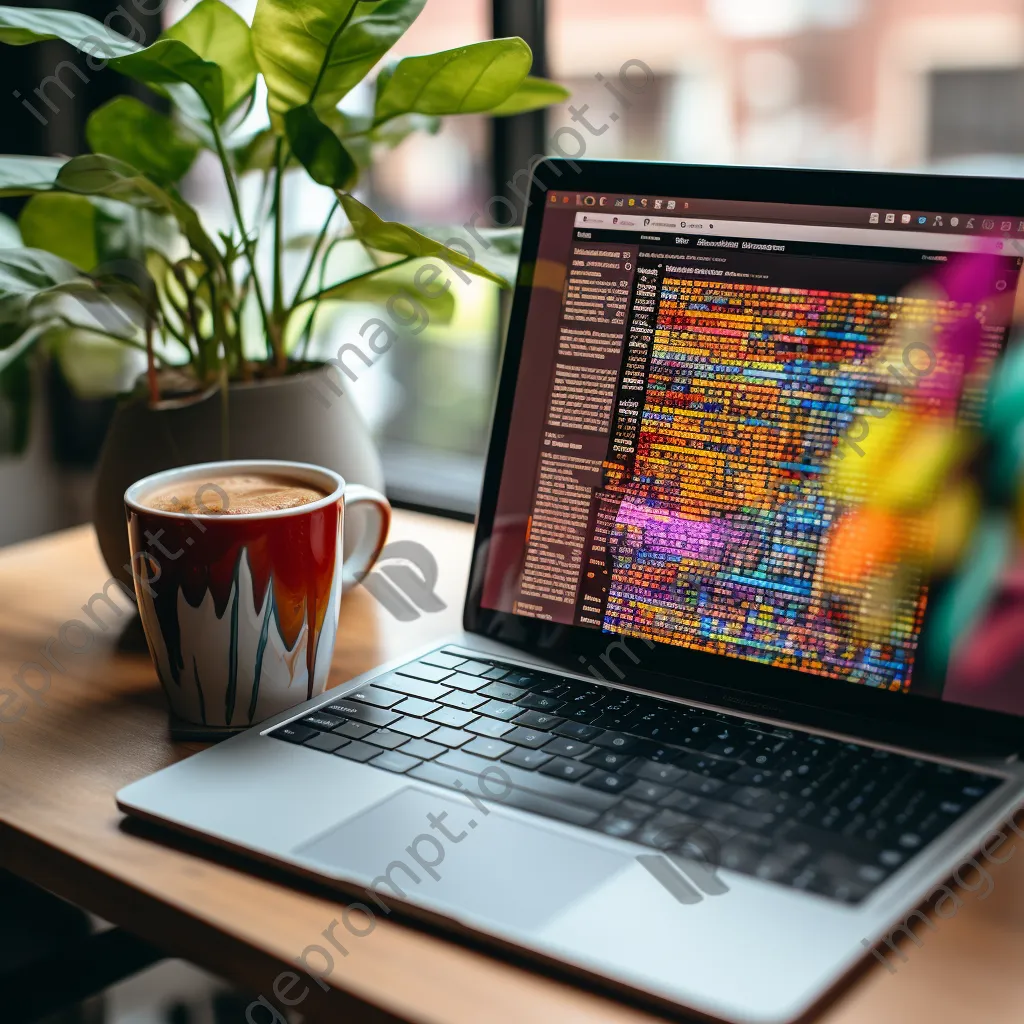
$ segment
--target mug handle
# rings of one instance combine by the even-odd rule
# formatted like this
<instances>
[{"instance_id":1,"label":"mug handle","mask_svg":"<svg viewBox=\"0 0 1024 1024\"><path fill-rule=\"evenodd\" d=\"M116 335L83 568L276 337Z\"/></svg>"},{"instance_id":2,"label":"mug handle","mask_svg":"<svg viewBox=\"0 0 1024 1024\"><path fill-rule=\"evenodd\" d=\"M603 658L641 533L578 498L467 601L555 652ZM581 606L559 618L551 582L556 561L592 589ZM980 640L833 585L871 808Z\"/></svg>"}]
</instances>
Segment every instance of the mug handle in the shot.
<instances>
[{"instance_id":1,"label":"mug handle","mask_svg":"<svg viewBox=\"0 0 1024 1024\"><path fill-rule=\"evenodd\" d=\"M358 505L369 505L375 509L377 530L370 528L364 530L351 555L342 564L342 577L343 589L347 589L354 584L359 583L371 571L385 544L391 523L391 506L385 497L377 491L364 485L347 483L343 500L346 511Z\"/></svg>"}]
</instances>

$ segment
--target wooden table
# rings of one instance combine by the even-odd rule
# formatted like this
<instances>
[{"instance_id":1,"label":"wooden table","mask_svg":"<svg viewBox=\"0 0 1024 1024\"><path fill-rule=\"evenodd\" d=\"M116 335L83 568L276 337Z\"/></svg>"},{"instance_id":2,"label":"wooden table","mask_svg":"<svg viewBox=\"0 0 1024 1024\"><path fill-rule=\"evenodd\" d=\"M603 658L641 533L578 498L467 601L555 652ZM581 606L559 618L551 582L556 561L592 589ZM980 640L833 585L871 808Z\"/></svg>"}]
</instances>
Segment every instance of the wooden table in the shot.
<instances>
[{"instance_id":1,"label":"wooden table","mask_svg":"<svg viewBox=\"0 0 1024 1024\"><path fill-rule=\"evenodd\" d=\"M339 913L339 902L331 896L183 840L124 826L113 796L124 785L195 752L201 745L170 742L164 704L147 655L118 652L118 625L94 633L91 645L78 627L64 628L64 638L86 650L69 655L60 630L108 580L91 532L84 527L7 549L0 560L0 864L153 943L274 1001L272 983ZM608 1022L638 1024L658 1016L403 923L381 919L375 932L336 964L327 994L314 987L300 1010L315 1021L406 1021L467 1024ZM1024 850L993 872L996 888L985 902L969 895L957 916L938 924L893 975L874 963L817 1018L830 1024L1018 1023L1024 996ZM391 539L416 538L433 552L440 566L439 592L449 607L409 623L399 623L364 591L345 598L333 677L338 683L458 626L472 531L468 526L410 513L397 514ZM26 662L48 664L52 680L36 702L6 697L3 690ZM41 674L24 673L30 686L43 686ZM62 671L45 660L47 647Z\"/></svg>"}]
</instances>

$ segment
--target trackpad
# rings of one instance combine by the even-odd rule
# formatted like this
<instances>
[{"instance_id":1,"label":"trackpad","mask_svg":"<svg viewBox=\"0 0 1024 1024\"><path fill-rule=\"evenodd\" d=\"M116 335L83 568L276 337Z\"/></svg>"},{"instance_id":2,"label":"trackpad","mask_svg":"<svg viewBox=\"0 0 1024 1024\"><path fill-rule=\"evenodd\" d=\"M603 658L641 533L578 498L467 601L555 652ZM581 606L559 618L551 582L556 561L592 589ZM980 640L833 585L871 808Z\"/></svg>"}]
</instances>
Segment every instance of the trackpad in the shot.
<instances>
[{"instance_id":1,"label":"trackpad","mask_svg":"<svg viewBox=\"0 0 1024 1024\"><path fill-rule=\"evenodd\" d=\"M508 927L536 929L627 864L631 858L591 842L510 817L488 803L486 814L466 798L462 800L408 787L296 849L294 853L332 873L377 891L385 905L391 896L431 904L456 917L466 915Z\"/></svg>"}]
</instances>

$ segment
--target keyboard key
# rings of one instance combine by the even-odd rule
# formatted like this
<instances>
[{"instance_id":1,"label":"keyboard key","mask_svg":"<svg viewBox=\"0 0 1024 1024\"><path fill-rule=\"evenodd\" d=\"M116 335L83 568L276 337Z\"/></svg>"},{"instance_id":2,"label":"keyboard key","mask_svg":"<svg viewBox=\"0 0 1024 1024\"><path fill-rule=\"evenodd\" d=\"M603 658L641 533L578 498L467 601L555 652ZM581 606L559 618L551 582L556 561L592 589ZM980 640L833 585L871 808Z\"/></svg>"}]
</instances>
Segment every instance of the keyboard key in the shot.
<instances>
[{"instance_id":1,"label":"keyboard key","mask_svg":"<svg viewBox=\"0 0 1024 1024\"><path fill-rule=\"evenodd\" d=\"M325 733L317 732L302 745L330 753L332 753L350 741L344 737L331 733Z\"/></svg>"},{"instance_id":2,"label":"keyboard key","mask_svg":"<svg viewBox=\"0 0 1024 1024\"><path fill-rule=\"evenodd\" d=\"M552 739L552 734L546 732L519 727L515 727L503 737L505 741L534 749L542 747Z\"/></svg>"},{"instance_id":3,"label":"keyboard key","mask_svg":"<svg viewBox=\"0 0 1024 1024\"><path fill-rule=\"evenodd\" d=\"M445 686L461 690L467 692L474 692L488 684L488 678L459 673L458 672L445 680Z\"/></svg>"},{"instance_id":4,"label":"keyboard key","mask_svg":"<svg viewBox=\"0 0 1024 1024\"><path fill-rule=\"evenodd\" d=\"M389 708L403 699L403 694L370 685L348 695L351 699L358 700L383 708Z\"/></svg>"},{"instance_id":5,"label":"keyboard key","mask_svg":"<svg viewBox=\"0 0 1024 1024\"><path fill-rule=\"evenodd\" d=\"M600 816L600 811L548 797L520 788L514 788L500 797L488 797L485 791L482 795L483 799L529 812L548 818L582 826L590 825ZM437 762L427 762L411 770L408 777L465 792L468 781L473 775ZM512 766L507 770L516 771L516 767Z\"/></svg>"},{"instance_id":6,"label":"keyboard key","mask_svg":"<svg viewBox=\"0 0 1024 1024\"><path fill-rule=\"evenodd\" d=\"M488 663L473 660L469 660L462 663L459 667L459 672L462 673L479 676L494 667Z\"/></svg>"},{"instance_id":7,"label":"keyboard key","mask_svg":"<svg viewBox=\"0 0 1024 1024\"><path fill-rule=\"evenodd\" d=\"M540 711L556 711L560 709L564 706L564 702L552 696L529 692L524 696L517 699L516 702L520 707Z\"/></svg>"},{"instance_id":8,"label":"keyboard key","mask_svg":"<svg viewBox=\"0 0 1024 1024\"><path fill-rule=\"evenodd\" d=\"M608 750L596 750L584 759L587 764L608 770L619 770L633 760L631 756Z\"/></svg>"},{"instance_id":9,"label":"keyboard key","mask_svg":"<svg viewBox=\"0 0 1024 1024\"><path fill-rule=\"evenodd\" d=\"M500 667L495 667L482 674L484 679L499 680L503 679L508 674L508 670Z\"/></svg>"},{"instance_id":10,"label":"keyboard key","mask_svg":"<svg viewBox=\"0 0 1024 1024\"><path fill-rule=\"evenodd\" d=\"M608 793L617 793L627 788L632 780L622 776L607 772L595 767L595 770L582 779L581 785L589 788Z\"/></svg>"},{"instance_id":11,"label":"keyboard key","mask_svg":"<svg viewBox=\"0 0 1024 1024\"><path fill-rule=\"evenodd\" d=\"M447 682L443 684L421 680L398 674L394 674L382 680L378 681L379 685L387 689L396 691L400 694L430 700L436 700L451 690Z\"/></svg>"},{"instance_id":12,"label":"keyboard key","mask_svg":"<svg viewBox=\"0 0 1024 1024\"><path fill-rule=\"evenodd\" d=\"M507 672L504 678L508 684L523 687L529 687L539 678L538 674L519 670L513 670Z\"/></svg>"},{"instance_id":13,"label":"keyboard key","mask_svg":"<svg viewBox=\"0 0 1024 1024\"><path fill-rule=\"evenodd\" d=\"M477 715L473 712L451 707L442 707L427 716L429 720L439 724L456 728L461 728L476 719Z\"/></svg>"},{"instance_id":14,"label":"keyboard key","mask_svg":"<svg viewBox=\"0 0 1024 1024\"><path fill-rule=\"evenodd\" d=\"M625 795L639 801L654 804L669 796L675 791L669 787L658 783L641 780L635 780L625 791Z\"/></svg>"},{"instance_id":15,"label":"keyboard key","mask_svg":"<svg viewBox=\"0 0 1024 1024\"><path fill-rule=\"evenodd\" d=\"M679 765L688 771L717 778L732 778L738 783L744 783L739 774L750 770L738 766L735 761L726 761L694 754L680 758ZM747 784L758 785L756 781L750 780Z\"/></svg>"},{"instance_id":16,"label":"keyboard key","mask_svg":"<svg viewBox=\"0 0 1024 1024\"><path fill-rule=\"evenodd\" d=\"M571 804L602 812L606 810L616 802L618 797L610 794L585 790L573 782L566 782L549 776L550 762L535 772L524 770L513 765L499 764L489 760L467 754L464 748L443 755L435 762L477 775L487 770L488 784L481 789L486 793L488 789L494 790L502 780L501 772L505 773L507 784ZM566 762L573 765L578 762Z\"/></svg>"},{"instance_id":17,"label":"keyboard key","mask_svg":"<svg viewBox=\"0 0 1024 1024\"><path fill-rule=\"evenodd\" d=\"M478 692L488 697L503 701L514 701L518 698L523 696L529 691L504 683L493 682L481 688Z\"/></svg>"},{"instance_id":18,"label":"keyboard key","mask_svg":"<svg viewBox=\"0 0 1024 1024\"><path fill-rule=\"evenodd\" d=\"M742 766L727 776L736 785L759 787L768 786L776 773L767 770L753 769L746 766ZM723 765L734 765L734 762L719 762Z\"/></svg>"},{"instance_id":19,"label":"keyboard key","mask_svg":"<svg viewBox=\"0 0 1024 1024\"><path fill-rule=\"evenodd\" d=\"M540 769L544 773L560 779L575 780L583 778L593 770L591 767L579 761L557 757Z\"/></svg>"},{"instance_id":20,"label":"keyboard key","mask_svg":"<svg viewBox=\"0 0 1024 1024\"><path fill-rule=\"evenodd\" d=\"M343 723L344 719L339 717L321 712L317 712L307 716L301 720L304 726L311 727L323 731L331 731Z\"/></svg>"},{"instance_id":21,"label":"keyboard key","mask_svg":"<svg viewBox=\"0 0 1024 1024\"><path fill-rule=\"evenodd\" d=\"M566 738L557 737L544 746L545 751L554 755L570 758L581 757L593 751L594 746ZM517 722L522 720L517 718Z\"/></svg>"},{"instance_id":22,"label":"keyboard key","mask_svg":"<svg viewBox=\"0 0 1024 1024\"><path fill-rule=\"evenodd\" d=\"M446 669L455 669L467 659L461 657L440 652L435 652L420 659L422 663Z\"/></svg>"},{"instance_id":23,"label":"keyboard key","mask_svg":"<svg viewBox=\"0 0 1024 1024\"><path fill-rule=\"evenodd\" d=\"M568 738L589 742L595 737L601 734L601 730L593 727L587 724L576 722L566 722L553 730L557 735Z\"/></svg>"},{"instance_id":24,"label":"keyboard key","mask_svg":"<svg viewBox=\"0 0 1024 1024\"><path fill-rule=\"evenodd\" d=\"M467 742L473 738L473 734L457 729L442 726L435 729L430 734L430 740L434 743L439 743L452 748L456 748Z\"/></svg>"},{"instance_id":25,"label":"keyboard key","mask_svg":"<svg viewBox=\"0 0 1024 1024\"><path fill-rule=\"evenodd\" d=\"M278 727L268 735L278 739L297 744L301 744L315 736L319 731L305 726L293 724Z\"/></svg>"},{"instance_id":26,"label":"keyboard key","mask_svg":"<svg viewBox=\"0 0 1024 1024\"><path fill-rule=\"evenodd\" d=\"M479 718L475 721L470 723L465 727L466 731L491 738L499 738L515 727L508 723L495 719Z\"/></svg>"},{"instance_id":27,"label":"keyboard key","mask_svg":"<svg viewBox=\"0 0 1024 1024\"><path fill-rule=\"evenodd\" d=\"M643 780L669 785L678 782L686 777L686 773L682 769L670 764L648 761L644 761L636 768L636 775Z\"/></svg>"},{"instance_id":28,"label":"keyboard key","mask_svg":"<svg viewBox=\"0 0 1024 1024\"><path fill-rule=\"evenodd\" d=\"M360 722L352 721L346 721L334 731L337 734L350 739L362 739L367 735L374 732L376 727L372 725Z\"/></svg>"},{"instance_id":29,"label":"keyboard key","mask_svg":"<svg viewBox=\"0 0 1024 1024\"><path fill-rule=\"evenodd\" d=\"M452 690L447 694L438 698L438 702L444 705L468 710L473 709L484 703L486 699L478 694L471 693L459 690Z\"/></svg>"},{"instance_id":30,"label":"keyboard key","mask_svg":"<svg viewBox=\"0 0 1024 1024\"><path fill-rule=\"evenodd\" d=\"M486 758L496 759L513 749L511 745L500 740L478 737L462 748L466 752Z\"/></svg>"},{"instance_id":31,"label":"keyboard key","mask_svg":"<svg viewBox=\"0 0 1024 1024\"><path fill-rule=\"evenodd\" d=\"M539 750L521 747L517 747L501 758L502 763L512 764L525 769L535 769L551 760L552 755Z\"/></svg>"},{"instance_id":32,"label":"keyboard key","mask_svg":"<svg viewBox=\"0 0 1024 1024\"><path fill-rule=\"evenodd\" d=\"M478 714L493 718L497 718L505 721L509 721L517 716L521 713L521 709L515 705L494 700L490 700L476 709Z\"/></svg>"},{"instance_id":33,"label":"keyboard key","mask_svg":"<svg viewBox=\"0 0 1024 1024\"><path fill-rule=\"evenodd\" d=\"M533 711L526 711L514 720L516 725L549 731L562 724L564 720L557 716L541 712Z\"/></svg>"},{"instance_id":34,"label":"keyboard key","mask_svg":"<svg viewBox=\"0 0 1024 1024\"><path fill-rule=\"evenodd\" d=\"M336 756L360 762L366 762L381 754L381 749L368 743L362 741L354 740L339 749L335 752Z\"/></svg>"},{"instance_id":35,"label":"keyboard key","mask_svg":"<svg viewBox=\"0 0 1024 1024\"><path fill-rule=\"evenodd\" d=\"M399 715L387 710L380 709L354 701L345 699L329 705L327 710L337 715L378 727L386 727L398 719Z\"/></svg>"},{"instance_id":36,"label":"keyboard key","mask_svg":"<svg viewBox=\"0 0 1024 1024\"><path fill-rule=\"evenodd\" d=\"M423 739L412 739L400 748L401 753L406 755L424 760L430 760L445 752L449 748Z\"/></svg>"},{"instance_id":37,"label":"keyboard key","mask_svg":"<svg viewBox=\"0 0 1024 1024\"><path fill-rule=\"evenodd\" d=\"M655 812L655 808L634 800L623 800L608 811L595 823L594 828L606 834L621 838L625 838L631 835L646 820Z\"/></svg>"},{"instance_id":38,"label":"keyboard key","mask_svg":"<svg viewBox=\"0 0 1024 1024\"><path fill-rule=\"evenodd\" d=\"M452 675L452 670L420 662L417 662L394 670L399 674L429 682L439 682ZM460 671L467 671L464 665L473 663L467 662L460 666Z\"/></svg>"},{"instance_id":39,"label":"keyboard key","mask_svg":"<svg viewBox=\"0 0 1024 1024\"><path fill-rule=\"evenodd\" d=\"M392 724L390 728L407 736L420 738L435 731L437 728L436 724L422 719L410 717L400 719Z\"/></svg>"},{"instance_id":40,"label":"keyboard key","mask_svg":"<svg viewBox=\"0 0 1024 1024\"><path fill-rule=\"evenodd\" d=\"M595 736L592 742L598 746L605 747L617 751L627 751L636 748L642 742L635 738L621 733L613 732L603 732L599 735Z\"/></svg>"},{"instance_id":41,"label":"keyboard key","mask_svg":"<svg viewBox=\"0 0 1024 1024\"><path fill-rule=\"evenodd\" d=\"M369 763L373 766L397 773L404 773L422 763L421 761L398 751L391 750L381 754Z\"/></svg>"},{"instance_id":42,"label":"keyboard key","mask_svg":"<svg viewBox=\"0 0 1024 1024\"><path fill-rule=\"evenodd\" d=\"M393 710L403 715L410 715L416 717L425 717L435 711L439 710L440 706L436 703L418 698L409 698L402 703L396 706Z\"/></svg>"},{"instance_id":43,"label":"keyboard key","mask_svg":"<svg viewBox=\"0 0 1024 1024\"><path fill-rule=\"evenodd\" d=\"M409 737L401 733L386 729L377 731L365 737L365 741L387 749L392 749L400 746L408 741Z\"/></svg>"}]
</instances>

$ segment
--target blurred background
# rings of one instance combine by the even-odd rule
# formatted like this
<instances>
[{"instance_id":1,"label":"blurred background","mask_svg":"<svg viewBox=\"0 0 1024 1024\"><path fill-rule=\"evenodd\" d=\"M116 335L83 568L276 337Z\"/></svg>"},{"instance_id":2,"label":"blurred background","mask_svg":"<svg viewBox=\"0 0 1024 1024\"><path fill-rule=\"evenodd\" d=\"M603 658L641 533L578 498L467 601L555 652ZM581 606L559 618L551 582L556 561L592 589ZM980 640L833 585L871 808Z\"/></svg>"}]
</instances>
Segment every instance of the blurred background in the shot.
<instances>
[{"instance_id":1,"label":"blurred background","mask_svg":"<svg viewBox=\"0 0 1024 1024\"><path fill-rule=\"evenodd\" d=\"M613 110L620 116L599 136L587 136L587 157L857 168L936 169L949 172L1018 175L1024 167L1024 0L611 0L431 0L392 56L439 50L495 36L521 35L535 51L534 74L548 75L571 88L575 108L589 103L598 124ZM497 288L477 278L459 288L456 321L402 339L349 390L372 427L383 455L389 495L395 502L471 519L477 501L507 307ZM425 226L466 223L496 194L512 195L507 183L535 154L551 152L551 134L573 121L567 105L499 121L476 115L449 119L436 135L414 134L372 168L364 198L382 215ZM0 456L0 546L89 520L93 470L116 400L87 400L72 393L56 361L35 367L36 401L28 451L16 457ZM77 55L55 42L4 50L0 86L6 152L73 156L87 151L83 128L88 114L119 93L145 94L141 87L109 70L91 74L87 84L71 71ZM241 1024L248 999L187 965L171 963L144 973L66 1021L129 1024ZM227 202L219 169L200 158L187 182L186 195L216 227L227 222ZM315 231L326 211L327 195L297 175L285 196L289 232ZM368 316L367 309L346 305L321 321L310 355L329 356ZM149 42L188 9L184 0L127 3ZM623 106L595 76L614 79L627 60L643 62L654 77ZM59 101L42 121L21 104L21 91L55 72L61 77L50 91ZM101 18L118 9L118 0L45 0L20 6L69 8ZM354 113L373 106L368 88L345 99ZM256 0L232 0L231 5L249 20ZM259 99L250 118L253 130L267 119ZM4 199L0 211L16 218L21 202ZM0 435L6 413L0 389Z\"/></svg>"},{"instance_id":2,"label":"blurred background","mask_svg":"<svg viewBox=\"0 0 1024 1024\"><path fill-rule=\"evenodd\" d=\"M432 0L393 53L400 56L441 49L498 35L522 35L536 53L534 72L555 78L573 90L572 105L590 104L598 122L614 107L621 116L599 136L588 136L586 156L862 168L933 168L953 172L1019 174L1024 144L1024 0L633 0ZM497 288L476 279L460 289L456 321L403 339L350 390L382 446L390 496L399 502L471 517L478 496L505 311ZM510 193L506 183L535 153L550 152L551 133L572 122L567 103L542 113L495 121L480 115L448 119L438 135L414 134L373 167L366 198L380 213L420 225L464 224L496 193ZM17 458L0 458L0 545L87 520L92 469L114 403L71 396L58 366L41 367L37 386L47 399L38 405L29 452ZM59 108L43 125L14 96L20 85L40 80L73 53L53 43L6 50L2 69L7 151L71 156L86 151L83 128L87 115L115 94L140 88L110 70L94 74L86 87L68 70ZM187 183L187 196L214 222L227 216L220 172L200 159ZM314 229L326 207L325 193L297 175L286 201L292 230ZM312 354L332 355L344 335L366 320L367 309L349 305L322 319ZM646 63L655 77L625 108L594 77L614 77L631 58ZM187 10L184 0L170 0L158 16L134 14L150 39ZM118 7L112 0L49 0L24 6L65 6L100 17ZM358 90L345 103L355 111L373 99ZM248 19L256 0L233 0L232 6ZM251 114L252 128L267 117L259 101ZM4 201L0 209L16 216L19 201Z\"/></svg>"}]
</instances>

